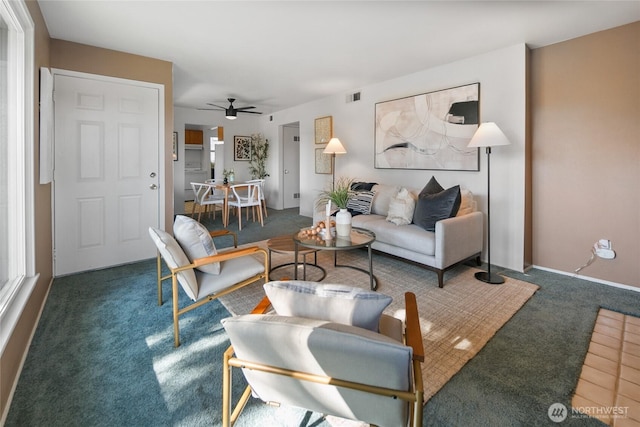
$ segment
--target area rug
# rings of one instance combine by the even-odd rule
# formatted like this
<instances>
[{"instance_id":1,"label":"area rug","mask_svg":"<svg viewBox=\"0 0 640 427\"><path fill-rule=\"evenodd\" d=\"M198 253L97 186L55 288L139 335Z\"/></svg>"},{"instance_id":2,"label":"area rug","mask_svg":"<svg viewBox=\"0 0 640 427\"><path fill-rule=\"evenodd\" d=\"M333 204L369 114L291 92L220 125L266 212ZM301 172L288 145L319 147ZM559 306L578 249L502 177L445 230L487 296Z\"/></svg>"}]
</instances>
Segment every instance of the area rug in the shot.
<instances>
[{"instance_id":1,"label":"area rug","mask_svg":"<svg viewBox=\"0 0 640 427\"><path fill-rule=\"evenodd\" d=\"M438 287L436 274L413 264L380 254L373 253L373 269L378 281L378 291L392 297L393 301L384 313L401 316L404 305L404 292L412 292L416 295L425 350L425 361L423 365L425 403L472 358L476 355L493 336L526 302L538 289L537 285L506 277L503 285L492 285L476 280L473 275L478 270L465 266L459 266L446 273L444 289ZM324 268L327 274L322 283L336 283L368 288L370 278L364 273L348 268L333 268L333 252L321 251L318 255L318 264ZM222 298L221 303L234 315L249 313L254 306L264 297L262 284L256 283ZM368 268L367 252L363 250L338 252L338 264ZM293 277L293 266L275 269L269 280ZM272 263L273 267L293 261L292 255L272 253ZM307 280L316 280L322 273L315 268L307 266ZM252 244L266 248L266 240ZM313 256L308 256L306 261L312 261Z\"/></svg>"}]
</instances>

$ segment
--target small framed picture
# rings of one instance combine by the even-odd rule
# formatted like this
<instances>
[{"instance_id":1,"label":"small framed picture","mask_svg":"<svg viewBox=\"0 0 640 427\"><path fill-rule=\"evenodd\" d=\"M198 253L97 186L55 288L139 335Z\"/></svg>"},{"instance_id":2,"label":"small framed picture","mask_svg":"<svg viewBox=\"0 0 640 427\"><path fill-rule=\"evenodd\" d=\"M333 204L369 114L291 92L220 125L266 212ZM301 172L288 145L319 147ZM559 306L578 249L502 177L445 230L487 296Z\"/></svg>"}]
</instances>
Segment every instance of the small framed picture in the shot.
<instances>
[{"instance_id":1,"label":"small framed picture","mask_svg":"<svg viewBox=\"0 0 640 427\"><path fill-rule=\"evenodd\" d=\"M332 174L332 158L330 154L323 154L324 148L315 148L315 174Z\"/></svg>"},{"instance_id":2,"label":"small framed picture","mask_svg":"<svg viewBox=\"0 0 640 427\"><path fill-rule=\"evenodd\" d=\"M173 161L177 161L178 159L178 132L173 132L172 152L173 160Z\"/></svg>"},{"instance_id":3,"label":"small framed picture","mask_svg":"<svg viewBox=\"0 0 640 427\"><path fill-rule=\"evenodd\" d=\"M234 136L234 161L251 161L251 136Z\"/></svg>"},{"instance_id":4,"label":"small framed picture","mask_svg":"<svg viewBox=\"0 0 640 427\"><path fill-rule=\"evenodd\" d=\"M315 144L327 144L332 137L332 116L325 116L327 117L316 118L314 130L315 130Z\"/></svg>"}]
</instances>

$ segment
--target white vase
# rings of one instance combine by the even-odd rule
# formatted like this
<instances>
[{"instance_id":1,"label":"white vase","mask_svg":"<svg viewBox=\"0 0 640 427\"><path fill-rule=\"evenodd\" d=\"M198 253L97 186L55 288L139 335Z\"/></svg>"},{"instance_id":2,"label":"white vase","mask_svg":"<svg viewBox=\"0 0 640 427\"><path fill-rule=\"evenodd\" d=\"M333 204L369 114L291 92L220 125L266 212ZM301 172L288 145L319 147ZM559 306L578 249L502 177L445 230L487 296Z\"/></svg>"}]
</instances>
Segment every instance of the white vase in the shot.
<instances>
[{"instance_id":1,"label":"white vase","mask_svg":"<svg viewBox=\"0 0 640 427\"><path fill-rule=\"evenodd\" d=\"M336 213L336 235L342 237L346 237L350 236L351 229L352 217L351 213L346 209L340 209L338 213Z\"/></svg>"}]
</instances>

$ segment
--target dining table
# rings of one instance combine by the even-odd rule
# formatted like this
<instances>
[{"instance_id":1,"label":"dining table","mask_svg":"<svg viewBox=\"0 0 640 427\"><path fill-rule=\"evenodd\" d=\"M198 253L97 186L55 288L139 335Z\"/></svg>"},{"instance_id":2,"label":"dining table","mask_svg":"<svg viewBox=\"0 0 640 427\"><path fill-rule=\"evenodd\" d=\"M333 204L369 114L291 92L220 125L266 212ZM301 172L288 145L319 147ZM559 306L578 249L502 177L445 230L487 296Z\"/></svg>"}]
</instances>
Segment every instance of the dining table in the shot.
<instances>
[{"instance_id":1,"label":"dining table","mask_svg":"<svg viewBox=\"0 0 640 427\"><path fill-rule=\"evenodd\" d=\"M222 214L223 222L223 227L227 228L229 221L229 207L228 203L229 199L229 195L231 191L231 187L235 185L243 185L248 183L243 181L237 182L239 181L224 183L212 181L204 183L210 187L212 191L217 190L223 191L224 195L223 208L223 216Z\"/></svg>"}]
</instances>

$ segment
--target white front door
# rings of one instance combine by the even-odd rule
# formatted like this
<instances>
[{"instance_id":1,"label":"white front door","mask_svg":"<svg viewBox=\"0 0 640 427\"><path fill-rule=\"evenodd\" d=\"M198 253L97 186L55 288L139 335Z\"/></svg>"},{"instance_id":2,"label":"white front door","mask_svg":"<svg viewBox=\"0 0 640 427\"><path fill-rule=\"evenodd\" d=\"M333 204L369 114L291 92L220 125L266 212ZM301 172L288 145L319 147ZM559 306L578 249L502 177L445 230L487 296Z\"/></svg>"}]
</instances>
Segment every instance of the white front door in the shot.
<instances>
[{"instance_id":1,"label":"white front door","mask_svg":"<svg viewBox=\"0 0 640 427\"><path fill-rule=\"evenodd\" d=\"M72 76L56 74L54 82L55 126L54 217L54 272L56 276L121 264L153 257L156 252L147 232L149 226L158 227L160 218L160 177L159 148L162 144L159 123L160 92L158 88L112 79L103 80L97 76Z\"/></svg>"}]
</instances>

